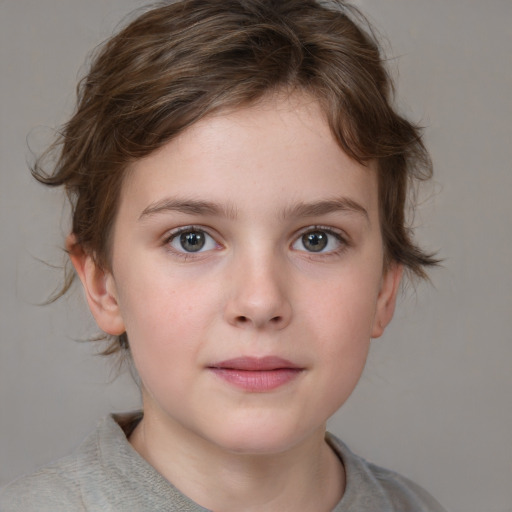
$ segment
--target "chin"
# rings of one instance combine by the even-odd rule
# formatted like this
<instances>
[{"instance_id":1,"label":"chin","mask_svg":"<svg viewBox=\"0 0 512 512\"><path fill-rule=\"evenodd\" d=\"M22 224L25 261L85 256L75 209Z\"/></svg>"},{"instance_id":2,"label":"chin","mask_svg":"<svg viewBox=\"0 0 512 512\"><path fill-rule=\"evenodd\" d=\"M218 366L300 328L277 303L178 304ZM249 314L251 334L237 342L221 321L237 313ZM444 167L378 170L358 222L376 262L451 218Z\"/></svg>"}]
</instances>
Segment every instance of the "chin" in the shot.
<instances>
[{"instance_id":1,"label":"chin","mask_svg":"<svg viewBox=\"0 0 512 512\"><path fill-rule=\"evenodd\" d=\"M251 424L236 425L230 424L230 428L216 433L214 442L218 447L227 452L239 455L272 455L282 453L290 449L299 444L311 434L311 432L307 432L295 425L286 426L281 422L267 422L263 424L260 422L251 422Z\"/></svg>"}]
</instances>

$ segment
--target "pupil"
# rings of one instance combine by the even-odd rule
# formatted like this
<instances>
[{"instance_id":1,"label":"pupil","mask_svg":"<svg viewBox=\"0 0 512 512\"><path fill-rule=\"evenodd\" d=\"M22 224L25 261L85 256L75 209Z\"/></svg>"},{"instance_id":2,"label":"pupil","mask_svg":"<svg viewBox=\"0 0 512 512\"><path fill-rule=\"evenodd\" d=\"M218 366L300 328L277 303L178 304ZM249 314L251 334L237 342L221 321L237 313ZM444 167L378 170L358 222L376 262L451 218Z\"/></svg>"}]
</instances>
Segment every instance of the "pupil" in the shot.
<instances>
[{"instance_id":1,"label":"pupil","mask_svg":"<svg viewBox=\"0 0 512 512\"><path fill-rule=\"evenodd\" d=\"M203 233L199 232L188 232L186 233L182 233L180 237L180 241L182 246L186 251L191 252L196 252L203 248L205 242L205 238Z\"/></svg>"},{"instance_id":2,"label":"pupil","mask_svg":"<svg viewBox=\"0 0 512 512\"><path fill-rule=\"evenodd\" d=\"M303 235L302 239L304 247L308 250L314 252L319 252L324 249L327 245L328 240L326 234L322 232L311 232Z\"/></svg>"}]
</instances>

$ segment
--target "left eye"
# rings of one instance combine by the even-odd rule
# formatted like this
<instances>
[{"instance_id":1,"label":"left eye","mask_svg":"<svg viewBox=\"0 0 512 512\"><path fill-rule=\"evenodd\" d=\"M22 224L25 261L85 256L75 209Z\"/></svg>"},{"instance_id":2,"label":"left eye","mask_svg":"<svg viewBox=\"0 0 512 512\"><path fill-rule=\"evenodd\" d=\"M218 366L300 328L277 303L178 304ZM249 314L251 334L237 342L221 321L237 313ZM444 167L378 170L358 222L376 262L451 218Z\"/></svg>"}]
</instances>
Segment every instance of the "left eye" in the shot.
<instances>
[{"instance_id":1,"label":"left eye","mask_svg":"<svg viewBox=\"0 0 512 512\"><path fill-rule=\"evenodd\" d=\"M209 234L202 230L193 228L182 230L172 236L169 240L169 245L175 250L179 252L189 253L193 253L215 249L217 245L214 239Z\"/></svg>"},{"instance_id":2,"label":"left eye","mask_svg":"<svg viewBox=\"0 0 512 512\"><path fill-rule=\"evenodd\" d=\"M306 232L292 244L292 249L316 253L337 251L343 243L341 236L331 231L320 229L315 229Z\"/></svg>"}]
</instances>

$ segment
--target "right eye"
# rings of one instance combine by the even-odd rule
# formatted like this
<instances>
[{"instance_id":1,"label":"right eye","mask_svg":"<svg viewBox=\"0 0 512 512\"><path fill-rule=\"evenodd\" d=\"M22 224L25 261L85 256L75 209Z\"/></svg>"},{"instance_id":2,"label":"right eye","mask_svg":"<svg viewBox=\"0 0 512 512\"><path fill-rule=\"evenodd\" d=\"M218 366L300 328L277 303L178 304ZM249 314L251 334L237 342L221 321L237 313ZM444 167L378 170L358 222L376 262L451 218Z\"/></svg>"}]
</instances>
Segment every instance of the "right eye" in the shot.
<instances>
[{"instance_id":1,"label":"right eye","mask_svg":"<svg viewBox=\"0 0 512 512\"><path fill-rule=\"evenodd\" d=\"M214 249L218 246L214 239L202 229L188 227L179 230L170 236L167 243L176 251L182 253L193 253L202 252Z\"/></svg>"}]
</instances>

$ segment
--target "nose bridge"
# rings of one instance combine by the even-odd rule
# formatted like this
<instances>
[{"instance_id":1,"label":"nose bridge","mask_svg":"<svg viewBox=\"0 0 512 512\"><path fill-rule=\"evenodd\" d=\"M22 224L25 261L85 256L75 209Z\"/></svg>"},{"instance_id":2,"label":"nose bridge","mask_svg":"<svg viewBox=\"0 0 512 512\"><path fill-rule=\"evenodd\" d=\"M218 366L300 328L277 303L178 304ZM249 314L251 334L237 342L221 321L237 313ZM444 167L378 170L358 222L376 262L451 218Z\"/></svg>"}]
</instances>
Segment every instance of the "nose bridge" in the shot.
<instances>
[{"instance_id":1,"label":"nose bridge","mask_svg":"<svg viewBox=\"0 0 512 512\"><path fill-rule=\"evenodd\" d=\"M256 249L248 249L241 252L236 256L229 279L231 283L231 292L226 311L230 323L239 327L268 328L278 329L283 328L289 323L291 316L291 306L286 277L286 266L280 257L269 247L264 248L260 247Z\"/></svg>"}]
</instances>

